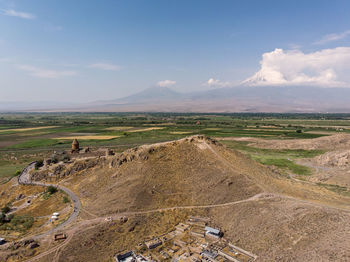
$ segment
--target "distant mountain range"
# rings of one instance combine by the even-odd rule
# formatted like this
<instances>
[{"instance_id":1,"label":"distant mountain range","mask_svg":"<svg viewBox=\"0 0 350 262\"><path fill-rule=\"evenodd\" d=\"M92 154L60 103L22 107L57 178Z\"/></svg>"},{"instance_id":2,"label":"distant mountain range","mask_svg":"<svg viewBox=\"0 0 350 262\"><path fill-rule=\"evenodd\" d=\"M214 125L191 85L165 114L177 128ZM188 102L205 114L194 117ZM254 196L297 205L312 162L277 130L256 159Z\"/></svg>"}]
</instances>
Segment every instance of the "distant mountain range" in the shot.
<instances>
[{"instance_id":1,"label":"distant mountain range","mask_svg":"<svg viewBox=\"0 0 350 262\"><path fill-rule=\"evenodd\" d=\"M285 87L257 86L239 86L241 87L223 88L187 93L181 93L166 87L151 87L133 95L118 99L92 102L83 104L61 104L44 102L39 105L32 103L14 103L0 104L0 111L70 111L93 112L135 112L139 111L158 112L283 112L328 112L333 113L337 112L350 113L350 88L325 88L306 86L289 86Z\"/></svg>"}]
</instances>

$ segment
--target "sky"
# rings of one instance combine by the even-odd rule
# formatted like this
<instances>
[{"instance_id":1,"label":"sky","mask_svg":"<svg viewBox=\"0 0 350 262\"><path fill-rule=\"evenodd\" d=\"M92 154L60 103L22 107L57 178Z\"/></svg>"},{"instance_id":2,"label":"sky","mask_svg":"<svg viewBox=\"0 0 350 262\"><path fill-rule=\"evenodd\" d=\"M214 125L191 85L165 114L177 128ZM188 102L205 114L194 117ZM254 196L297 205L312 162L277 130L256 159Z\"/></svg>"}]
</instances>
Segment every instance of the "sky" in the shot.
<instances>
[{"instance_id":1,"label":"sky","mask_svg":"<svg viewBox=\"0 0 350 262\"><path fill-rule=\"evenodd\" d=\"M101 0L0 0L0 102L21 101L42 101L83 102L119 98L154 86L169 87L180 92L198 91L221 87L231 87L243 85L275 85L280 87L298 85L328 87L350 87L350 0L296 0L292 1L266 0Z\"/></svg>"}]
</instances>

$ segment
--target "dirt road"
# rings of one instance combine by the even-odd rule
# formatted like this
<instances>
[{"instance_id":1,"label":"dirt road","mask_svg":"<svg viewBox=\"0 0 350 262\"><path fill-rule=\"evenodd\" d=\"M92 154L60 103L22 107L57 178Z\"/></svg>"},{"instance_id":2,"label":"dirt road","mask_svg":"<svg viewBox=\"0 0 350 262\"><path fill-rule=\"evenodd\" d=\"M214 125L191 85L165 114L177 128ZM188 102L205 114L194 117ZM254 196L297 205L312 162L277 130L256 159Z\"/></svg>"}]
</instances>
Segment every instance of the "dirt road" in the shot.
<instances>
[{"instance_id":1,"label":"dirt road","mask_svg":"<svg viewBox=\"0 0 350 262\"><path fill-rule=\"evenodd\" d=\"M73 211L72 213L67 220L62 223L56 227L46 232L32 237L32 238L36 239L52 234L52 233L61 229L76 219L81 209L81 204L80 200L77 195L75 195L72 191L67 188L63 186L52 184L47 184L34 181L33 182L30 178L29 172L33 169L35 168L35 163L37 162L33 162L25 168L19 176L18 179L18 184L29 185L44 186L48 187L49 186L53 186L64 191L71 199L73 203Z\"/></svg>"}]
</instances>

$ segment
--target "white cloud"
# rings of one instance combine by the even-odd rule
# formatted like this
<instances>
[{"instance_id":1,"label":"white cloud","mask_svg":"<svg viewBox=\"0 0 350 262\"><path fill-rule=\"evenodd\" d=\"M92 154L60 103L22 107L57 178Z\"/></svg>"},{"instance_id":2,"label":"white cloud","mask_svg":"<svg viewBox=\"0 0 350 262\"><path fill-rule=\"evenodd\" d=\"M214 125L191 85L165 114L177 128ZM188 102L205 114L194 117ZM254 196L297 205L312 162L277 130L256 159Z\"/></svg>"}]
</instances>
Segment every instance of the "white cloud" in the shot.
<instances>
[{"instance_id":1,"label":"white cloud","mask_svg":"<svg viewBox=\"0 0 350 262\"><path fill-rule=\"evenodd\" d=\"M348 74L350 67L350 47L340 47L332 49L326 49L311 53L304 53L298 50L289 50L285 51L281 49L276 49L272 52L264 53L260 62L261 66L260 70L251 77L242 82L243 84L252 85L314 85L326 87L333 87L350 86L350 78Z\"/></svg>"},{"instance_id":2,"label":"white cloud","mask_svg":"<svg viewBox=\"0 0 350 262\"><path fill-rule=\"evenodd\" d=\"M157 86L162 87L168 87L172 86L176 84L176 81L168 80L162 80L164 81L159 81L157 84Z\"/></svg>"},{"instance_id":3,"label":"white cloud","mask_svg":"<svg viewBox=\"0 0 350 262\"><path fill-rule=\"evenodd\" d=\"M35 19L36 17L36 16L30 13L16 11L12 9L5 9L7 10L3 10L3 14L9 16L18 17L24 19Z\"/></svg>"},{"instance_id":4,"label":"white cloud","mask_svg":"<svg viewBox=\"0 0 350 262\"><path fill-rule=\"evenodd\" d=\"M73 76L77 74L77 72L75 71L64 71L50 70L36 67L28 65L17 65L18 69L28 72L31 76L39 78L59 78L69 76Z\"/></svg>"},{"instance_id":5,"label":"white cloud","mask_svg":"<svg viewBox=\"0 0 350 262\"><path fill-rule=\"evenodd\" d=\"M204 84L212 87L228 87L233 85L229 82L223 82L217 79L211 78Z\"/></svg>"},{"instance_id":6,"label":"white cloud","mask_svg":"<svg viewBox=\"0 0 350 262\"><path fill-rule=\"evenodd\" d=\"M120 66L107 63L94 63L96 64L92 64L87 67L92 68L93 68L109 71L117 71L121 69L121 67Z\"/></svg>"},{"instance_id":7,"label":"white cloud","mask_svg":"<svg viewBox=\"0 0 350 262\"><path fill-rule=\"evenodd\" d=\"M350 30L348 30L341 33L335 33L326 35L320 40L315 42L314 44L324 44L335 41L343 39L350 35Z\"/></svg>"}]
</instances>

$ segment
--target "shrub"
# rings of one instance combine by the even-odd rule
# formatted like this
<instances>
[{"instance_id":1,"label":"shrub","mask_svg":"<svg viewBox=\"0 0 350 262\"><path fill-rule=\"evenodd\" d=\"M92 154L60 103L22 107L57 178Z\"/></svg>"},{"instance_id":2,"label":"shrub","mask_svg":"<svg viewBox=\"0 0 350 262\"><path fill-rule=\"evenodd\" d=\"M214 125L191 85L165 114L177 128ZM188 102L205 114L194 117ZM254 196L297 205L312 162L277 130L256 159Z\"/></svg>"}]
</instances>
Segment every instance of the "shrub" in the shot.
<instances>
[{"instance_id":1,"label":"shrub","mask_svg":"<svg viewBox=\"0 0 350 262\"><path fill-rule=\"evenodd\" d=\"M43 160L38 160L35 164L35 170L37 170L41 167L43 166Z\"/></svg>"},{"instance_id":2,"label":"shrub","mask_svg":"<svg viewBox=\"0 0 350 262\"><path fill-rule=\"evenodd\" d=\"M10 212L11 209L10 209L9 205L4 206L6 207L1 208L2 213L5 214L9 212Z\"/></svg>"},{"instance_id":3,"label":"shrub","mask_svg":"<svg viewBox=\"0 0 350 262\"><path fill-rule=\"evenodd\" d=\"M11 221L11 225L13 225L16 229L20 231L27 230L33 226L34 221L33 217L32 217L28 215L23 215L25 216L14 216L12 220Z\"/></svg>"},{"instance_id":4,"label":"shrub","mask_svg":"<svg viewBox=\"0 0 350 262\"><path fill-rule=\"evenodd\" d=\"M56 187L52 186L50 186L47 188L47 192L51 194L51 195L57 192L58 191Z\"/></svg>"},{"instance_id":5,"label":"shrub","mask_svg":"<svg viewBox=\"0 0 350 262\"><path fill-rule=\"evenodd\" d=\"M1 213L0 216L0 224L1 224L5 222L6 216L4 213Z\"/></svg>"},{"instance_id":6,"label":"shrub","mask_svg":"<svg viewBox=\"0 0 350 262\"><path fill-rule=\"evenodd\" d=\"M14 218L14 214L11 214L7 216L7 220L10 221Z\"/></svg>"},{"instance_id":7,"label":"shrub","mask_svg":"<svg viewBox=\"0 0 350 262\"><path fill-rule=\"evenodd\" d=\"M70 201L68 197L66 196L64 196L63 199L63 203L69 203Z\"/></svg>"}]
</instances>

